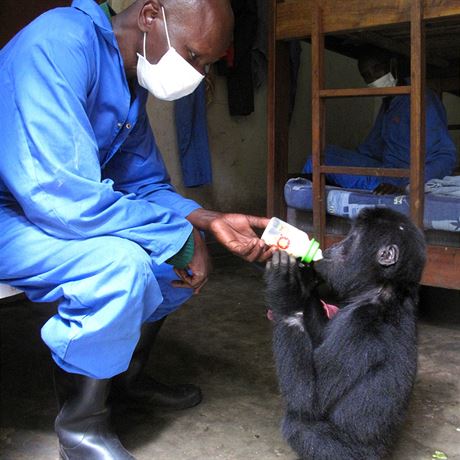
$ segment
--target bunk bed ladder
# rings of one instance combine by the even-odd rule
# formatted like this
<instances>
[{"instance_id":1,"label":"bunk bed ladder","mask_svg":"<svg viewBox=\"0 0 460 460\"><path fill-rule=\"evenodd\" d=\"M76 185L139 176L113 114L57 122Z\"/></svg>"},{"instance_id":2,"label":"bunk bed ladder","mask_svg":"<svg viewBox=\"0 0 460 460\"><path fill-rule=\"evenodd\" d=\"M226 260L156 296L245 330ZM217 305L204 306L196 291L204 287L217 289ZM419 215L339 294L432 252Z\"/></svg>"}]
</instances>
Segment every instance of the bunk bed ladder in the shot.
<instances>
[{"instance_id":1,"label":"bunk bed ladder","mask_svg":"<svg viewBox=\"0 0 460 460\"><path fill-rule=\"evenodd\" d=\"M410 205L411 217L418 226L423 229L424 193L425 133L425 114L424 105L425 99L424 26L423 21L422 0L412 0L411 5L411 84L407 86L400 86L392 88L363 88L341 89L325 89L324 62L324 54L323 11L319 1L314 2L312 14L311 48L312 52L312 154L313 176L313 222L316 238L320 240L321 247L327 247L334 239L326 239L326 206L325 177L326 173L341 173L410 178ZM411 99L411 162L410 169L373 168L326 166L323 162L323 154L325 143L325 102L327 98L400 95L409 94Z\"/></svg>"}]
</instances>

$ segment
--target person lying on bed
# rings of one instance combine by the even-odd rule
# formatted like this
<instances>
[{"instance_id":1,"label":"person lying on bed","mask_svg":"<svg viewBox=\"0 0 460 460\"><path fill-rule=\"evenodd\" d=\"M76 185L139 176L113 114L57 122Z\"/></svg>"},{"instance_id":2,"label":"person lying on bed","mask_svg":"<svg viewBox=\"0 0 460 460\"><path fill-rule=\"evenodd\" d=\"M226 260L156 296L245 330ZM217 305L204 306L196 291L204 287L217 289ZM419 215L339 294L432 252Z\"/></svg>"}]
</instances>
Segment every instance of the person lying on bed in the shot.
<instances>
[{"instance_id":1,"label":"person lying on bed","mask_svg":"<svg viewBox=\"0 0 460 460\"><path fill-rule=\"evenodd\" d=\"M384 97L381 107L373 127L366 139L354 150L349 150L333 145L327 145L325 149L325 161L326 165L369 167L400 168L409 168L410 162L410 95L399 95ZM426 143L425 182L452 174L457 162L456 148L449 134L445 108L437 95L431 89L426 90ZM348 188L371 190L378 194L395 193L403 193L409 182L408 178L365 176L342 174L327 174L326 179L330 184ZM404 83L397 80L391 71L394 60L386 52L363 55L358 61L358 67L361 75L369 87L391 87ZM305 164L303 173L312 174L312 163L311 158Z\"/></svg>"}]
</instances>

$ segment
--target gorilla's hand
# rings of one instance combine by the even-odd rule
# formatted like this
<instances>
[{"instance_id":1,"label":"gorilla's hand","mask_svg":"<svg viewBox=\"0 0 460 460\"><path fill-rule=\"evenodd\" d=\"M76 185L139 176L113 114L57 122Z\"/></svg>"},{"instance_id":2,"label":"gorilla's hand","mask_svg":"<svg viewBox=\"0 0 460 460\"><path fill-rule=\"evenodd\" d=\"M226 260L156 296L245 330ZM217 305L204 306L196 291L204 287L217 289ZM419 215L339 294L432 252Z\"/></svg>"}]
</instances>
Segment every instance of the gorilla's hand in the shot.
<instances>
[{"instance_id":1,"label":"gorilla's hand","mask_svg":"<svg viewBox=\"0 0 460 460\"><path fill-rule=\"evenodd\" d=\"M296 312L302 311L306 301L308 300L317 283L316 277L312 268L299 263L296 258L283 251L276 251L271 260L267 262L265 274L267 306L275 313L288 316Z\"/></svg>"}]
</instances>

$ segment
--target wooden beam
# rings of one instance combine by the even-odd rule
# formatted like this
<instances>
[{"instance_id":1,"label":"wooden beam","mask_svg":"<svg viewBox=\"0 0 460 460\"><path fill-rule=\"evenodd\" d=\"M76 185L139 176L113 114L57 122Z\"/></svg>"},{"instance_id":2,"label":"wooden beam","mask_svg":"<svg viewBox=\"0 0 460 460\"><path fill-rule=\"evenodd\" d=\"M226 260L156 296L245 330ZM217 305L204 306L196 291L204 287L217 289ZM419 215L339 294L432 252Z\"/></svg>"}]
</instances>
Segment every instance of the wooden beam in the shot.
<instances>
[{"instance_id":1,"label":"wooden beam","mask_svg":"<svg viewBox=\"0 0 460 460\"><path fill-rule=\"evenodd\" d=\"M312 156L313 182L313 222L315 237L319 242L322 247L324 242L326 223L326 206L325 177L320 170L323 160L323 151L325 143L325 100L319 96L325 85L324 64L324 55L325 49L324 36L322 30L322 11L318 0L314 5L314 13L312 19L311 61L312 73Z\"/></svg>"},{"instance_id":2,"label":"wooden beam","mask_svg":"<svg viewBox=\"0 0 460 460\"><path fill-rule=\"evenodd\" d=\"M460 248L429 245L427 249L427 263L422 278L422 284L450 289L460 289Z\"/></svg>"},{"instance_id":3,"label":"wooden beam","mask_svg":"<svg viewBox=\"0 0 460 460\"><path fill-rule=\"evenodd\" d=\"M384 36L374 31L364 31L359 34L359 40L361 43L370 44L377 46L385 50L405 56L410 58L410 49L399 42L393 39ZM448 68L450 64L448 60L442 58L431 52L427 52L426 60L427 64L435 66L439 68Z\"/></svg>"},{"instance_id":4,"label":"wooden beam","mask_svg":"<svg viewBox=\"0 0 460 460\"><path fill-rule=\"evenodd\" d=\"M322 0L321 5L323 12L323 33L330 33L369 28L394 24L409 23L411 19L411 5L413 0L369 0L365 1L359 0ZM277 19L276 36L278 40L310 37L312 33L312 13L315 0L287 0L278 4L277 13ZM460 16L460 0L423 0L423 19L435 19L441 17L449 17Z\"/></svg>"},{"instance_id":5,"label":"wooden beam","mask_svg":"<svg viewBox=\"0 0 460 460\"><path fill-rule=\"evenodd\" d=\"M384 168L367 167L329 166L320 166L320 172L330 174L339 174L362 175L369 175L381 177L410 177L410 169Z\"/></svg>"},{"instance_id":6,"label":"wooden beam","mask_svg":"<svg viewBox=\"0 0 460 460\"><path fill-rule=\"evenodd\" d=\"M285 218L284 184L287 180L288 160L289 105L290 97L289 52L287 43L277 41L274 34L277 2L276 0L270 0L269 17L269 33L268 42L269 46L268 89L268 111L267 132L268 149L267 172L267 216L277 216L281 218Z\"/></svg>"},{"instance_id":7,"label":"wooden beam","mask_svg":"<svg viewBox=\"0 0 460 460\"><path fill-rule=\"evenodd\" d=\"M425 136L426 130L425 101L425 34L423 18L423 0L412 0L411 23L411 104L410 143L411 150L410 159L410 205L411 217L416 224L423 229L424 202L424 180L426 140Z\"/></svg>"},{"instance_id":8,"label":"wooden beam","mask_svg":"<svg viewBox=\"0 0 460 460\"><path fill-rule=\"evenodd\" d=\"M274 0L270 0L268 22L269 26L268 43L268 72L267 79L268 83L267 98L267 105L268 109L267 120L267 146L268 150L267 163L267 208L266 212L267 216L271 217L275 215L275 210L276 206L275 199L275 177L276 153L275 144L276 140L275 117L275 111L276 89L275 80L276 52L276 40L273 34L275 27L277 12L277 2Z\"/></svg>"},{"instance_id":9,"label":"wooden beam","mask_svg":"<svg viewBox=\"0 0 460 460\"><path fill-rule=\"evenodd\" d=\"M359 97L367 97L384 96L399 95L410 94L411 91L410 86L395 86L397 87L379 88L371 88L367 87L359 88L330 89L324 89L320 91L320 98L336 98Z\"/></svg>"}]
</instances>

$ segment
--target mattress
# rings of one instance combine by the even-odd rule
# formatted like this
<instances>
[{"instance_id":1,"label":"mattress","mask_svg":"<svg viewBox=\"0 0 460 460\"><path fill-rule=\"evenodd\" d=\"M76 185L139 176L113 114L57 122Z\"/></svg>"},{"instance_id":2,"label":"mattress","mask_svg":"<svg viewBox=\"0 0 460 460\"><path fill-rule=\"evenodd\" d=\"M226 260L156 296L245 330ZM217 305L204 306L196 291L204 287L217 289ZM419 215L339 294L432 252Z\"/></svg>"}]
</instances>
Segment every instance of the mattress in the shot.
<instances>
[{"instance_id":1,"label":"mattress","mask_svg":"<svg viewBox=\"0 0 460 460\"><path fill-rule=\"evenodd\" d=\"M354 218L364 207L388 207L406 215L410 215L410 204L408 195L375 195L369 191L344 189L330 186L326 186L327 206L327 214L349 219ZM424 226L425 230L437 230L449 232L458 232L460 237L460 201L458 197L438 195L425 193ZM312 184L310 180L301 177L288 180L284 189L285 200L288 207L302 211L310 211L312 207L313 195Z\"/></svg>"}]
</instances>

